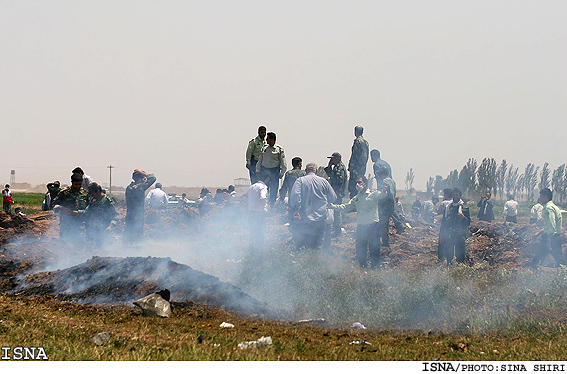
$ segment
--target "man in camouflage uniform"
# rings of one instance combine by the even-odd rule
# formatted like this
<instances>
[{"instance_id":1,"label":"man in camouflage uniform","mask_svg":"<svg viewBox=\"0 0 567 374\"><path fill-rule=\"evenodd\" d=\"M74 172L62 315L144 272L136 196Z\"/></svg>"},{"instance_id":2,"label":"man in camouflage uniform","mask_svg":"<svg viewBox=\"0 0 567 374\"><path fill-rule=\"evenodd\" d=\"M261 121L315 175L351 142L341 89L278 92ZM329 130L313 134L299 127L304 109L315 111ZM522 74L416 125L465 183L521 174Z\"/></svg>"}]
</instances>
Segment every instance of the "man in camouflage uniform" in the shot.
<instances>
[{"instance_id":1,"label":"man in camouflage uniform","mask_svg":"<svg viewBox=\"0 0 567 374\"><path fill-rule=\"evenodd\" d=\"M256 168L256 172L259 174L262 170L266 170L270 174L270 178L268 184L270 206L273 207L277 197L279 181L285 174L287 167L284 149L280 146L276 144L276 134L272 132L268 132L266 137L268 145L262 150Z\"/></svg>"},{"instance_id":2,"label":"man in camouflage uniform","mask_svg":"<svg viewBox=\"0 0 567 374\"><path fill-rule=\"evenodd\" d=\"M368 161L369 151L369 144L363 137L363 127L359 125L354 128L355 139L351 151L351 157L349 161L348 172L349 170L350 176L348 186L348 190L350 194L350 198L352 198L357 194L356 187L356 181L360 176L365 176L366 166Z\"/></svg>"},{"instance_id":3,"label":"man in camouflage uniform","mask_svg":"<svg viewBox=\"0 0 567 374\"><path fill-rule=\"evenodd\" d=\"M292 160L293 169L286 172L282 185L279 192L279 199L283 201L286 196L291 189L296 180L300 177L306 175L305 171L302 168L302 159L299 157L294 157Z\"/></svg>"},{"instance_id":4,"label":"man in camouflage uniform","mask_svg":"<svg viewBox=\"0 0 567 374\"><path fill-rule=\"evenodd\" d=\"M324 169L329 178L329 181L337 197L336 201L330 203L341 205L344 197L348 179L346 167L342 161L342 155L338 152L334 152L331 156L327 157L330 159L327 167ZM341 236L342 232L342 211L335 211L334 214L333 228L334 236Z\"/></svg>"},{"instance_id":5,"label":"man in camouflage uniform","mask_svg":"<svg viewBox=\"0 0 567 374\"><path fill-rule=\"evenodd\" d=\"M258 129L258 136L250 140L246 152L246 167L249 171L251 185L257 182L258 180L256 173L256 166L263 149L267 144L265 139L266 135L266 127L261 125Z\"/></svg>"},{"instance_id":6,"label":"man in camouflage uniform","mask_svg":"<svg viewBox=\"0 0 567 374\"><path fill-rule=\"evenodd\" d=\"M78 210L85 209L87 202L87 193L82 187L83 178L80 174L74 173L71 177L71 186L65 188L58 193L52 203L53 209L60 212L60 237L62 240L81 245L84 239L84 226L82 217L72 214L73 211Z\"/></svg>"},{"instance_id":7,"label":"man in camouflage uniform","mask_svg":"<svg viewBox=\"0 0 567 374\"><path fill-rule=\"evenodd\" d=\"M143 238L145 192L156 180L156 178L153 174L149 174L137 168L132 175L133 182L126 188L125 195L127 209L127 213L125 219L124 237L123 238L125 244L133 244L134 242Z\"/></svg>"},{"instance_id":8,"label":"man in camouflage uniform","mask_svg":"<svg viewBox=\"0 0 567 374\"><path fill-rule=\"evenodd\" d=\"M295 182L298 178L306 175L306 172L302 168L302 159L299 157L294 157L292 160L293 169L286 172L279 194L279 200L283 202L287 194L291 195L291 190ZM289 210L288 215L290 225L289 228L290 232L295 239L296 236L297 222L294 220L293 215L291 210Z\"/></svg>"},{"instance_id":9,"label":"man in camouflage uniform","mask_svg":"<svg viewBox=\"0 0 567 374\"><path fill-rule=\"evenodd\" d=\"M118 213L116 209L114 201L105 194L100 185L94 182L89 185L87 192L87 196L91 201L85 209L72 211L73 213L82 217L86 223L86 229L87 239L93 242L97 247L102 248L107 240L109 234L118 221Z\"/></svg>"},{"instance_id":10,"label":"man in camouflage uniform","mask_svg":"<svg viewBox=\"0 0 567 374\"><path fill-rule=\"evenodd\" d=\"M389 247L389 225L390 217L394 214L395 206L396 185L393 179L388 176L388 168L385 166L379 166L376 170L376 175L377 190L384 191L384 195L378 202L379 221L378 228L382 247Z\"/></svg>"}]
</instances>

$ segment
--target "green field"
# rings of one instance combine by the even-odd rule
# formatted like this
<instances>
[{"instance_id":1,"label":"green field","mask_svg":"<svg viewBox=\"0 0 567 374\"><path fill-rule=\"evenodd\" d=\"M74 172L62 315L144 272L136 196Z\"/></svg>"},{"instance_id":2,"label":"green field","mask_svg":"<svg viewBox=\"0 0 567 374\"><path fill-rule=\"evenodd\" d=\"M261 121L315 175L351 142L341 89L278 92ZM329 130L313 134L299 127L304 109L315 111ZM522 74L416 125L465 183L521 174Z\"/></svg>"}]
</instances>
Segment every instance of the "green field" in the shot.
<instances>
[{"instance_id":1,"label":"green field","mask_svg":"<svg viewBox=\"0 0 567 374\"><path fill-rule=\"evenodd\" d=\"M34 213L41 210L41 206L45 196L43 193L13 193L12 195L14 203L12 207L12 211L17 207L22 208L22 212L26 214Z\"/></svg>"}]
</instances>

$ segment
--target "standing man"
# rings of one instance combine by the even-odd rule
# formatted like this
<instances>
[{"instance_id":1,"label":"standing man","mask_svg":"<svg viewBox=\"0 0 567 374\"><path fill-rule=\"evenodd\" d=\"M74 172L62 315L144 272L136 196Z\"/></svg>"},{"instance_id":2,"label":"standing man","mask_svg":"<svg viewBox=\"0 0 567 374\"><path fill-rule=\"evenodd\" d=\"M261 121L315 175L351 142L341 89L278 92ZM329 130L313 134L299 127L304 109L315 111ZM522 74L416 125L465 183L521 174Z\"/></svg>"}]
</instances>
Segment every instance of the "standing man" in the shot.
<instances>
[{"instance_id":1,"label":"standing man","mask_svg":"<svg viewBox=\"0 0 567 374\"><path fill-rule=\"evenodd\" d=\"M494 208L494 201L491 200L491 192L486 192L485 196L481 197L481 199L477 205L480 208L477 216L481 221L492 222L494 219L493 206Z\"/></svg>"},{"instance_id":2,"label":"standing man","mask_svg":"<svg viewBox=\"0 0 567 374\"><path fill-rule=\"evenodd\" d=\"M438 261L441 262L445 257L445 246L447 242L448 236L449 231L447 226L441 224L439 233L438 244ZM446 210L449 205L453 202L452 193L452 188L444 188L443 191L443 201L439 205L437 209L437 214L443 217Z\"/></svg>"},{"instance_id":3,"label":"standing man","mask_svg":"<svg viewBox=\"0 0 567 374\"><path fill-rule=\"evenodd\" d=\"M329 204L328 207L340 211L348 212L353 211L357 211L356 248L356 257L361 267L366 267L368 262L367 258L370 257L370 263L372 268L376 268L379 264L381 243L380 243L379 214L379 201L385 191L376 190L371 192L368 188L367 178L362 176L357 179L356 187L358 192L347 204Z\"/></svg>"},{"instance_id":4,"label":"standing man","mask_svg":"<svg viewBox=\"0 0 567 374\"><path fill-rule=\"evenodd\" d=\"M331 202L333 204L342 204L348 182L347 170L342 160L342 155L338 152L334 152L331 156L327 157L330 159L327 167L324 169L329 178L329 181L337 197L336 200ZM333 236L338 237L342 235L342 211L339 210L334 213L333 230Z\"/></svg>"},{"instance_id":5,"label":"standing man","mask_svg":"<svg viewBox=\"0 0 567 374\"><path fill-rule=\"evenodd\" d=\"M376 149L374 149L370 152L370 156L373 163L373 170L375 177L377 173L377 170L381 167L386 167L387 169L387 176L392 179L392 171L391 167L388 162L380 158L380 151Z\"/></svg>"},{"instance_id":6,"label":"standing man","mask_svg":"<svg viewBox=\"0 0 567 374\"><path fill-rule=\"evenodd\" d=\"M265 238L265 219L268 203L268 190L267 183L269 182L270 174L266 171L262 171L259 176L259 180L248 188L247 194L248 200L250 235L250 241L251 247L259 247L263 246Z\"/></svg>"},{"instance_id":7,"label":"standing man","mask_svg":"<svg viewBox=\"0 0 567 374\"><path fill-rule=\"evenodd\" d=\"M52 203L54 212L60 211L60 238L66 241L79 244L82 244L84 237L84 227L82 217L73 214L72 212L85 209L87 204L87 192L82 187L83 177L78 173L74 173L71 177L71 186L61 190Z\"/></svg>"},{"instance_id":8,"label":"standing man","mask_svg":"<svg viewBox=\"0 0 567 374\"><path fill-rule=\"evenodd\" d=\"M85 174L81 167L75 167L77 168L73 169L72 173L76 173L80 174L83 178L83 182L82 187L85 191L87 191L90 184L94 182L93 178L90 176Z\"/></svg>"},{"instance_id":9,"label":"standing man","mask_svg":"<svg viewBox=\"0 0 567 374\"><path fill-rule=\"evenodd\" d=\"M263 148L267 145L265 138L266 136L266 126L259 126L258 130L258 134L255 138L250 140L246 152L246 167L249 171L251 185L257 182L256 170L256 166Z\"/></svg>"},{"instance_id":10,"label":"standing man","mask_svg":"<svg viewBox=\"0 0 567 374\"><path fill-rule=\"evenodd\" d=\"M413 221L417 221L419 217L421 209L421 205L420 197L416 195L416 199L415 200L412 204L412 219Z\"/></svg>"},{"instance_id":11,"label":"standing man","mask_svg":"<svg viewBox=\"0 0 567 374\"><path fill-rule=\"evenodd\" d=\"M276 200L279 186L279 181L284 175L287 168L284 150L282 147L276 144L276 134L272 132L268 132L266 137L268 145L262 150L256 168L256 172L259 173L263 170L265 170L269 173L270 177L268 186L270 207L271 205L272 207Z\"/></svg>"},{"instance_id":12,"label":"standing man","mask_svg":"<svg viewBox=\"0 0 567 374\"><path fill-rule=\"evenodd\" d=\"M47 184L46 186L48 191L45 196L45 205L43 209L45 211L54 209L53 208L53 201L60 191L60 182L57 180L55 181Z\"/></svg>"},{"instance_id":13,"label":"standing man","mask_svg":"<svg viewBox=\"0 0 567 374\"><path fill-rule=\"evenodd\" d=\"M441 223L441 227L446 233L445 242L438 247L444 250L443 258L447 259L447 265L449 265L455 256L457 262L462 263L465 261L465 255L466 249L465 242L470 221L469 209L465 207L462 198L461 200L462 193L460 189L454 188L452 192L453 200L446 208Z\"/></svg>"},{"instance_id":14,"label":"standing man","mask_svg":"<svg viewBox=\"0 0 567 374\"><path fill-rule=\"evenodd\" d=\"M306 171L307 175L297 179L292 188L290 199L290 208L298 225L298 236L297 247L305 246L307 248L317 249L321 246L326 224L327 208L327 204L337 199L336 195L329 182L325 179L316 175L317 167L316 163L309 163L306 167Z\"/></svg>"},{"instance_id":15,"label":"standing man","mask_svg":"<svg viewBox=\"0 0 567 374\"><path fill-rule=\"evenodd\" d=\"M350 198L354 197L357 193L356 188L356 180L361 176L365 175L369 152L369 144L363 137L363 127L359 125L354 128L355 139L351 151L351 157L349 161L348 171L350 173L348 186L348 190L350 194Z\"/></svg>"},{"instance_id":16,"label":"standing man","mask_svg":"<svg viewBox=\"0 0 567 374\"><path fill-rule=\"evenodd\" d=\"M512 222L517 223L517 217L518 209L519 205L517 201L514 200L514 196L512 194L508 194L508 201L506 201L502 214L505 219L504 223L505 222Z\"/></svg>"},{"instance_id":17,"label":"standing man","mask_svg":"<svg viewBox=\"0 0 567 374\"><path fill-rule=\"evenodd\" d=\"M11 207L13 203L12 194L9 188L9 184L6 184L4 190L2 191L3 195L3 208L4 212L11 212Z\"/></svg>"},{"instance_id":18,"label":"standing man","mask_svg":"<svg viewBox=\"0 0 567 374\"><path fill-rule=\"evenodd\" d=\"M162 208L167 207L168 201L167 194L161 189L163 184L159 183L155 183L155 188L150 191L146 196L145 201L147 206L154 208Z\"/></svg>"},{"instance_id":19,"label":"standing man","mask_svg":"<svg viewBox=\"0 0 567 374\"><path fill-rule=\"evenodd\" d=\"M396 185L393 179L387 176L388 170L386 166L381 166L376 169L376 173L377 191L384 191L378 202L378 207L380 219L378 227L379 229L379 235L383 247L389 247L389 225L390 217L394 215L395 203L394 199L396 194ZM399 221L394 220L397 230L400 232L404 230Z\"/></svg>"},{"instance_id":20,"label":"standing man","mask_svg":"<svg viewBox=\"0 0 567 374\"><path fill-rule=\"evenodd\" d=\"M437 196L433 195L431 199L424 202L421 209L421 214L426 223L430 224L434 224L434 219L436 215L435 206L438 202L439 200Z\"/></svg>"},{"instance_id":21,"label":"standing man","mask_svg":"<svg viewBox=\"0 0 567 374\"><path fill-rule=\"evenodd\" d=\"M552 202L552 192L549 188L545 188L540 191L540 199L543 206L542 216L543 218L543 229L536 233L533 237L540 237L541 241L536 254L533 261L533 266L539 265L550 252L556 262L557 266L566 264L562 250L562 241L561 237L562 229L562 217L560 209Z\"/></svg>"},{"instance_id":22,"label":"standing man","mask_svg":"<svg viewBox=\"0 0 567 374\"><path fill-rule=\"evenodd\" d=\"M127 209L125 220L124 236L123 239L125 243L130 245L143 238L144 222L144 209L145 191L156 181L156 177L152 174L149 174L144 171L139 169L135 169L132 175L133 180L126 189L125 194Z\"/></svg>"},{"instance_id":23,"label":"standing man","mask_svg":"<svg viewBox=\"0 0 567 374\"><path fill-rule=\"evenodd\" d=\"M114 201L105 194L101 186L94 182L89 186L87 193L87 198L91 198L91 201L85 209L79 210L74 210L72 214L82 216L86 224L86 228L87 238L95 244L99 248L103 248L107 241L109 235L111 231L117 223L119 216Z\"/></svg>"},{"instance_id":24,"label":"standing man","mask_svg":"<svg viewBox=\"0 0 567 374\"><path fill-rule=\"evenodd\" d=\"M306 175L305 171L302 168L302 159L299 157L294 157L292 160L292 165L293 169L286 172L282 185L279 192L279 199L283 201L286 196L293 186L293 185L298 178Z\"/></svg>"}]
</instances>

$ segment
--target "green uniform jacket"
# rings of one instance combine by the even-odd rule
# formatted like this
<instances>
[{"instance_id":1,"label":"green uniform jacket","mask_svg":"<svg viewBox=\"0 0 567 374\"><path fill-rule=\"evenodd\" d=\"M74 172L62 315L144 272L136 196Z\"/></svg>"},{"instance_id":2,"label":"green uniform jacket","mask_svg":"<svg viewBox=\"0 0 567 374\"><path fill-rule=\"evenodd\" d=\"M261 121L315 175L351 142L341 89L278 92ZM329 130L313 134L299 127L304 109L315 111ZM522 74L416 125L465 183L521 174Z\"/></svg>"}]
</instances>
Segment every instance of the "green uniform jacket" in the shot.
<instances>
[{"instance_id":1,"label":"green uniform jacket","mask_svg":"<svg viewBox=\"0 0 567 374\"><path fill-rule=\"evenodd\" d=\"M293 168L295 169L290 170L286 172L282 186L279 192L280 197L282 198L286 196L288 192L289 191L290 191L293 185L298 178L306 175L306 172L303 170Z\"/></svg>"},{"instance_id":2,"label":"green uniform jacket","mask_svg":"<svg viewBox=\"0 0 567 374\"><path fill-rule=\"evenodd\" d=\"M335 192L337 196L341 198L345 196L345 191L348 181L347 171L344 163L340 162L333 166L328 166L324 169L329 177L330 181L329 181Z\"/></svg>"},{"instance_id":3,"label":"green uniform jacket","mask_svg":"<svg viewBox=\"0 0 567 374\"><path fill-rule=\"evenodd\" d=\"M118 220L118 213L113 200L105 195L104 194L100 200L94 200L83 210L79 210L79 215L82 215L87 223L88 228L100 229L104 230L111 224L116 225Z\"/></svg>"},{"instance_id":4,"label":"green uniform jacket","mask_svg":"<svg viewBox=\"0 0 567 374\"><path fill-rule=\"evenodd\" d=\"M125 196L127 207L127 215L131 218L137 217L139 216L143 217L144 212L145 192L156 181L156 177L152 174L149 174L145 177L147 178L146 182L136 183L134 181L127 187L125 192Z\"/></svg>"},{"instance_id":5,"label":"green uniform jacket","mask_svg":"<svg viewBox=\"0 0 567 374\"><path fill-rule=\"evenodd\" d=\"M349 161L348 169L353 170L357 172L357 176L363 176L365 173L369 155L369 145L362 135L355 139L351 151L351 157Z\"/></svg>"}]
</instances>

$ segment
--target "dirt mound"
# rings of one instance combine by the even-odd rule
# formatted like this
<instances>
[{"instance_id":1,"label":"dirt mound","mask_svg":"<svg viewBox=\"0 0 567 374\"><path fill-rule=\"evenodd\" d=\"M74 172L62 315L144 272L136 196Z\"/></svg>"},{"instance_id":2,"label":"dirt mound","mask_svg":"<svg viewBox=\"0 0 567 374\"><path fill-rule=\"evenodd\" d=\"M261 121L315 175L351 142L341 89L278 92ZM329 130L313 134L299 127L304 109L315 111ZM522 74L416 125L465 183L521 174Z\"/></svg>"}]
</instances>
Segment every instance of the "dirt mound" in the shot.
<instances>
[{"instance_id":1,"label":"dirt mound","mask_svg":"<svg viewBox=\"0 0 567 374\"><path fill-rule=\"evenodd\" d=\"M202 304L221 308L232 312L250 316L267 316L271 314L265 306L236 287L226 282L221 282L218 278L172 261L168 258L140 257L119 258L107 257L94 257L85 263L55 272L45 272L28 275L15 294L19 296L34 296L53 295L59 299L91 303L109 303L128 302L165 288L170 289L172 301L191 301Z\"/></svg>"}]
</instances>

